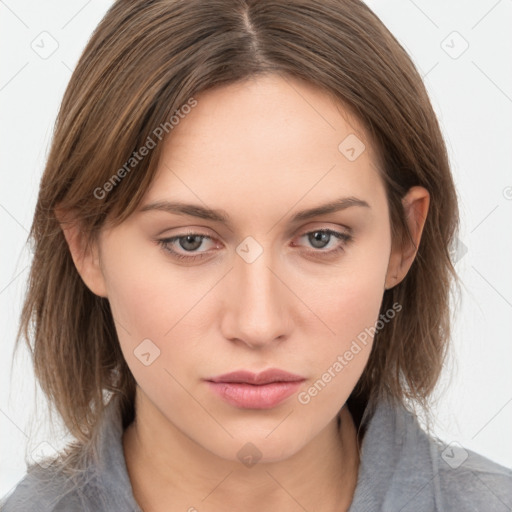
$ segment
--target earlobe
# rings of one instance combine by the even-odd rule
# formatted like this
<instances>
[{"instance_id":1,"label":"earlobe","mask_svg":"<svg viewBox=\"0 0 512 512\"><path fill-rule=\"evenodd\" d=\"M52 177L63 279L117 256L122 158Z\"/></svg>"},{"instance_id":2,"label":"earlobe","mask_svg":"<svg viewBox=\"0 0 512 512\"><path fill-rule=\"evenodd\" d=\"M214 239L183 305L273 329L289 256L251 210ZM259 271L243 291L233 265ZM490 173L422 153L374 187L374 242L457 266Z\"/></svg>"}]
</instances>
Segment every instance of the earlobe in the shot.
<instances>
[{"instance_id":1,"label":"earlobe","mask_svg":"<svg viewBox=\"0 0 512 512\"><path fill-rule=\"evenodd\" d=\"M81 230L79 221L69 213L57 208L55 213L66 240L72 258L77 271L85 284L93 293L101 297L107 297L105 281L101 268L98 242L96 240L88 245L85 235Z\"/></svg>"},{"instance_id":2,"label":"earlobe","mask_svg":"<svg viewBox=\"0 0 512 512\"><path fill-rule=\"evenodd\" d=\"M410 188L408 192L402 200L405 215L412 241L409 240L404 247L398 248L393 248L390 256L384 289L390 289L403 280L410 268L416 256L427 217L430 200L429 192L423 187L419 186L415 186Z\"/></svg>"}]
</instances>

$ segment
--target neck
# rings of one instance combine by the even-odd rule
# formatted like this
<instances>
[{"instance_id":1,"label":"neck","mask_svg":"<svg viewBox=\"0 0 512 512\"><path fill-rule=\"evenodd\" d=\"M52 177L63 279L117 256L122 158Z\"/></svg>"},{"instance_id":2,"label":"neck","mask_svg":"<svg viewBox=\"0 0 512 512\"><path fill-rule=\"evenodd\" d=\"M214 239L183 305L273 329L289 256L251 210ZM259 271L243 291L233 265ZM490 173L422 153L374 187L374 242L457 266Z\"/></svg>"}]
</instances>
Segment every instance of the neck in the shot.
<instances>
[{"instance_id":1,"label":"neck","mask_svg":"<svg viewBox=\"0 0 512 512\"><path fill-rule=\"evenodd\" d=\"M148 401L136 400L136 413L134 422L127 427L123 435L123 445L126 463L135 499L144 512L197 511L204 510L206 504L212 512L231 510L282 512L302 510L315 510L321 512L338 512L348 510L356 487L359 464L359 452L355 425L346 404L340 412L341 425L338 429L336 417L310 442L288 459L270 463L260 463L247 467L238 462L221 458L203 448L168 421L157 408Z\"/></svg>"}]
</instances>

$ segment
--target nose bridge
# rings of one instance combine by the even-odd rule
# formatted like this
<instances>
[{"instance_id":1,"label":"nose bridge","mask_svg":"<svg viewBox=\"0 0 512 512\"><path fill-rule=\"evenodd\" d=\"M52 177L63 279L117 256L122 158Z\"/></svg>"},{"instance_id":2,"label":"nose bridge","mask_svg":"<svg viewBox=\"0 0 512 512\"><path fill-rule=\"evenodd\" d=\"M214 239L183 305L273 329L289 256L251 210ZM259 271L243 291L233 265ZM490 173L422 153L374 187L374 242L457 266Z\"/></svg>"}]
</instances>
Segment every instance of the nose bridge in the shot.
<instances>
[{"instance_id":1,"label":"nose bridge","mask_svg":"<svg viewBox=\"0 0 512 512\"><path fill-rule=\"evenodd\" d=\"M251 346L261 346L271 342L286 333L286 309L282 289L283 285L274 273L271 254L271 250L262 252L254 261L249 262L242 257L236 256L234 271L231 278L235 280L231 295L228 299L228 307L231 319L229 331L229 337L239 339Z\"/></svg>"}]
</instances>

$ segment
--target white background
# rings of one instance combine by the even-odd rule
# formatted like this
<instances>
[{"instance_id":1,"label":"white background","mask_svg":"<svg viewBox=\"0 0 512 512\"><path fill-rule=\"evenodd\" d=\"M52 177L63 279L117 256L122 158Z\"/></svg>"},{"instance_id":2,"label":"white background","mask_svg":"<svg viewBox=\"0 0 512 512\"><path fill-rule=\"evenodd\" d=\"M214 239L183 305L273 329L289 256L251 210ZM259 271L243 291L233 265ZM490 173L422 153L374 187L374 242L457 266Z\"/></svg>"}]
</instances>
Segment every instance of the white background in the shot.
<instances>
[{"instance_id":1,"label":"white background","mask_svg":"<svg viewBox=\"0 0 512 512\"><path fill-rule=\"evenodd\" d=\"M460 201L462 228L460 239L467 252L456 264L464 284L462 303L455 322L451 364L447 366L442 381L446 385L434 410L436 416L435 433L447 443L455 441L504 465L512 467L512 174L511 170L512 112L512 4L511 0L454 1L430 0L373 0L368 3L407 50L423 76L446 138ZM34 211L38 188L58 107L71 73L87 40L112 2L104 0L74 1L0 0L0 42L2 46L0 84L1 131L0 136L1 165L0 216L2 257L0 269L1 336L0 381L0 496L5 495L25 473L24 453L48 452L49 445L36 448L43 440L58 448L66 439L59 430L45 432L45 408L38 405L34 426L42 428L35 432L29 422L35 412L36 403L45 405L40 391L36 396L33 375L26 350L20 351L11 370L15 335L30 262L30 253L25 244ZM58 44L55 52L43 60L31 47L37 45L46 52Z\"/></svg>"}]
</instances>

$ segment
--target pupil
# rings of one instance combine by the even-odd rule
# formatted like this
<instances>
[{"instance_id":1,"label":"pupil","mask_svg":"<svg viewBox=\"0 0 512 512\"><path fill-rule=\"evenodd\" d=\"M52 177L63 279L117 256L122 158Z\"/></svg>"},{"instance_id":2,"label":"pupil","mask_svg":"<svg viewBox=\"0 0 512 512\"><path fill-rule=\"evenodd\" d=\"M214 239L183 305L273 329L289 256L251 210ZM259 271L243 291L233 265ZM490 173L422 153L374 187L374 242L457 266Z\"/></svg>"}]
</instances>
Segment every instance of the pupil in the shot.
<instances>
[{"instance_id":1,"label":"pupil","mask_svg":"<svg viewBox=\"0 0 512 512\"><path fill-rule=\"evenodd\" d=\"M321 247L323 242L324 244L330 236L330 235L331 234L319 231L313 233L313 237L314 243L312 244L316 247L320 246L316 245L318 241L319 242Z\"/></svg>"},{"instance_id":2,"label":"pupil","mask_svg":"<svg viewBox=\"0 0 512 512\"><path fill-rule=\"evenodd\" d=\"M181 244L183 249L192 250L196 249L200 246L202 241L200 236L194 235L188 235L184 237L185 242L183 243L185 244ZM189 243L191 243L192 247L188 246ZM194 240L196 240L196 243L194 243Z\"/></svg>"}]
</instances>

